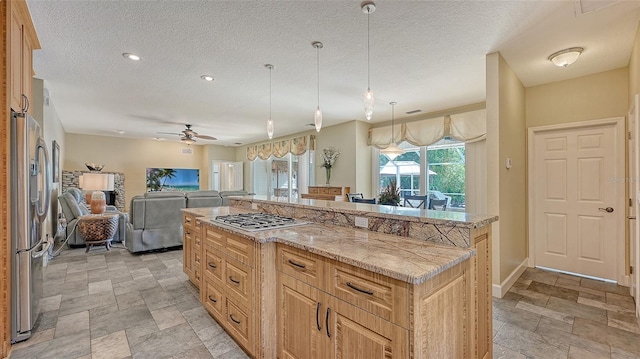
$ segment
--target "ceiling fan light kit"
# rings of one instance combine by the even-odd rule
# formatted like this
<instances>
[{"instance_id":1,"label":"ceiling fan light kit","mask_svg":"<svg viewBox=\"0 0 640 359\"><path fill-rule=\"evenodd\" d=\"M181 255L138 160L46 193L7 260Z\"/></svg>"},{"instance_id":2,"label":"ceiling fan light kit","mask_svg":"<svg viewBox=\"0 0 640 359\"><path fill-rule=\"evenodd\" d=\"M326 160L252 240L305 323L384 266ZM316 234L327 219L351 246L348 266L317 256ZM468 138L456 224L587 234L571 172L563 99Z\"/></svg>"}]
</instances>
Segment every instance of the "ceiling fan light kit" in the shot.
<instances>
[{"instance_id":1,"label":"ceiling fan light kit","mask_svg":"<svg viewBox=\"0 0 640 359\"><path fill-rule=\"evenodd\" d=\"M550 55L547 60L551 61L554 65L561 67L566 67L574 63L585 49L581 47L573 47L571 48L564 49Z\"/></svg>"}]
</instances>

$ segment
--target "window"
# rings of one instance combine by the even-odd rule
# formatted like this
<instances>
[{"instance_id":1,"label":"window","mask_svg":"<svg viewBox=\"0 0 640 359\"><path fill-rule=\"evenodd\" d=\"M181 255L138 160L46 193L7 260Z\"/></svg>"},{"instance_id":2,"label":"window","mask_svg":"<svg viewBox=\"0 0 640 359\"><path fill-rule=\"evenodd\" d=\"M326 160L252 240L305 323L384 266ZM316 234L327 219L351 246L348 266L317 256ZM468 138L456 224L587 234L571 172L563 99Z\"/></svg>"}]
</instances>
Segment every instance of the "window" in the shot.
<instances>
[{"instance_id":1,"label":"window","mask_svg":"<svg viewBox=\"0 0 640 359\"><path fill-rule=\"evenodd\" d=\"M379 192L392 181L396 181L399 185L401 197L403 198L407 195L424 195L428 194L430 199L446 200L446 209L463 211L465 206L465 143L453 139L445 138L432 145L418 147L405 142L398 146L406 151L391 162L385 154L379 154Z\"/></svg>"},{"instance_id":2,"label":"window","mask_svg":"<svg viewBox=\"0 0 640 359\"><path fill-rule=\"evenodd\" d=\"M272 156L265 160L257 158L252 163L252 182L253 192L259 195L270 197L288 197L292 199L297 199L300 193L306 193L310 178L312 166L309 159L313 157L314 151L307 151L304 155L297 156L289 153L283 157L279 158Z\"/></svg>"}]
</instances>

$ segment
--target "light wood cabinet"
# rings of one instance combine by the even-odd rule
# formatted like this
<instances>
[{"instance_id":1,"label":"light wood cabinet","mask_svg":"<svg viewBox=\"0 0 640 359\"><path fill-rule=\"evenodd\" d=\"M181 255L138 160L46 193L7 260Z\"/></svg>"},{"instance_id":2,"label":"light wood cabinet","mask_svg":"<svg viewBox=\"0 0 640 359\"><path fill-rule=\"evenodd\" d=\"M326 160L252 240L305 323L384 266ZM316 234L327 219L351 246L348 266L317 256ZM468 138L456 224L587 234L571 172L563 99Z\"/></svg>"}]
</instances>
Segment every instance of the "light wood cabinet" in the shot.
<instances>
[{"instance_id":1,"label":"light wood cabinet","mask_svg":"<svg viewBox=\"0 0 640 359\"><path fill-rule=\"evenodd\" d=\"M315 199L337 201L348 201L345 194L350 193L350 187L341 187L319 186L308 186L308 194L301 194L301 198L308 199Z\"/></svg>"},{"instance_id":2,"label":"light wood cabinet","mask_svg":"<svg viewBox=\"0 0 640 359\"><path fill-rule=\"evenodd\" d=\"M40 45L33 26L26 3L23 1L7 1L8 12L9 16L7 27L7 38L10 44L7 48L8 54L8 80L9 102L10 108L17 112L21 112L25 108L29 107L27 102L32 101L32 84L33 78L32 53L34 49L39 49ZM32 113L31 108L27 112Z\"/></svg>"},{"instance_id":3,"label":"light wood cabinet","mask_svg":"<svg viewBox=\"0 0 640 359\"><path fill-rule=\"evenodd\" d=\"M470 334L472 323L469 298L471 291L469 259L421 284L413 285L346 264L327 259L279 244L277 249L278 289L278 353L281 358L423 358L472 358ZM323 280L315 280L314 271L306 267L307 263L313 263L312 268L330 273Z\"/></svg>"},{"instance_id":4,"label":"light wood cabinet","mask_svg":"<svg viewBox=\"0 0 640 359\"><path fill-rule=\"evenodd\" d=\"M200 230L200 226L196 223L197 219L195 215L187 213L183 213L183 270L190 280L196 287L201 288L202 284L202 278L203 268L202 264L203 258L202 242Z\"/></svg>"}]
</instances>

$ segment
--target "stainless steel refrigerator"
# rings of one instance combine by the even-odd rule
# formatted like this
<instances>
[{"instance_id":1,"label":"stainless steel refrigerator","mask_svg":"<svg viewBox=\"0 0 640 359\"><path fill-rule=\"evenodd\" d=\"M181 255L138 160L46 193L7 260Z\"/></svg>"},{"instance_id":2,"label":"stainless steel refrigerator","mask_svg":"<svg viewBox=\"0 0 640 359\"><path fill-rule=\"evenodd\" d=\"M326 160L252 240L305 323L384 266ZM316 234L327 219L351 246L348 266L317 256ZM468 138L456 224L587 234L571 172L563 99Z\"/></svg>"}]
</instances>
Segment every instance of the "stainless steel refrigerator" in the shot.
<instances>
[{"instance_id":1,"label":"stainless steel refrigerator","mask_svg":"<svg viewBox=\"0 0 640 359\"><path fill-rule=\"evenodd\" d=\"M24 340L30 337L39 313L38 306L42 295L43 277L43 256L47 253L49 245L43 233L43 224L49 209L51 172L46 144L42 138L38 123L27 114L11 112L11 179L10 183L11 203L12 282L11 287L11 341L16 342Z\"/></svg>"}]
</instances>

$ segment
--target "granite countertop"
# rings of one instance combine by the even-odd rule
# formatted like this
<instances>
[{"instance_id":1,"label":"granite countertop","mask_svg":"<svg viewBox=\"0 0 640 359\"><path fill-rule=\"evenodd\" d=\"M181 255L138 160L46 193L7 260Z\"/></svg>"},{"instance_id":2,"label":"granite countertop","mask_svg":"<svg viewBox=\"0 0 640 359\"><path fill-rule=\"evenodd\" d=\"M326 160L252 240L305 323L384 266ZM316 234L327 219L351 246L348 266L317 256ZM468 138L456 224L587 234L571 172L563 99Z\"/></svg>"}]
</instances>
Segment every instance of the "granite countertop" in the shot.
<instances>
[{"instance_id":1,"label":"granite countertop","mask_svg":"<svg viewBox=\"0 0 640 359\"><path fill-rule=\"evenodd\" d=\"M272 197L253 195L248 196L231 196L227 198L254 203L263 203L268 204L281 203L294 207L310 209L320 209L325 211L329 211L354 214L355 215L366 215L370 217L388 218L414 222L445 225L454 225L459 227L474 228L479 228L489 224L498 220L498 216L482 214L474 214L463 212L452 211L430 210L397 206L377 205L361 203L306 199L293 199L290 201L285 197Z\"/></svg>"},{"instance_id":2,"label":"granite countertop","mask_svg":"<svg viewBox=\"0 0 640 359\"><path fill-rule=\"evenodd\" d=\"M430 242L354 228L312 223L279 229L250 232L225 226L211 220L214 216L221 215L252 212L245 209L230 207L214 207L212 208L190 208L182 210L202 217L197 219L204 224L228 231L245 238L262 243L275 242L286 244L324 257L329 258L412 284L419 284L474 255L476 250L438 244Z\"/></svg>"}]
</instances>

